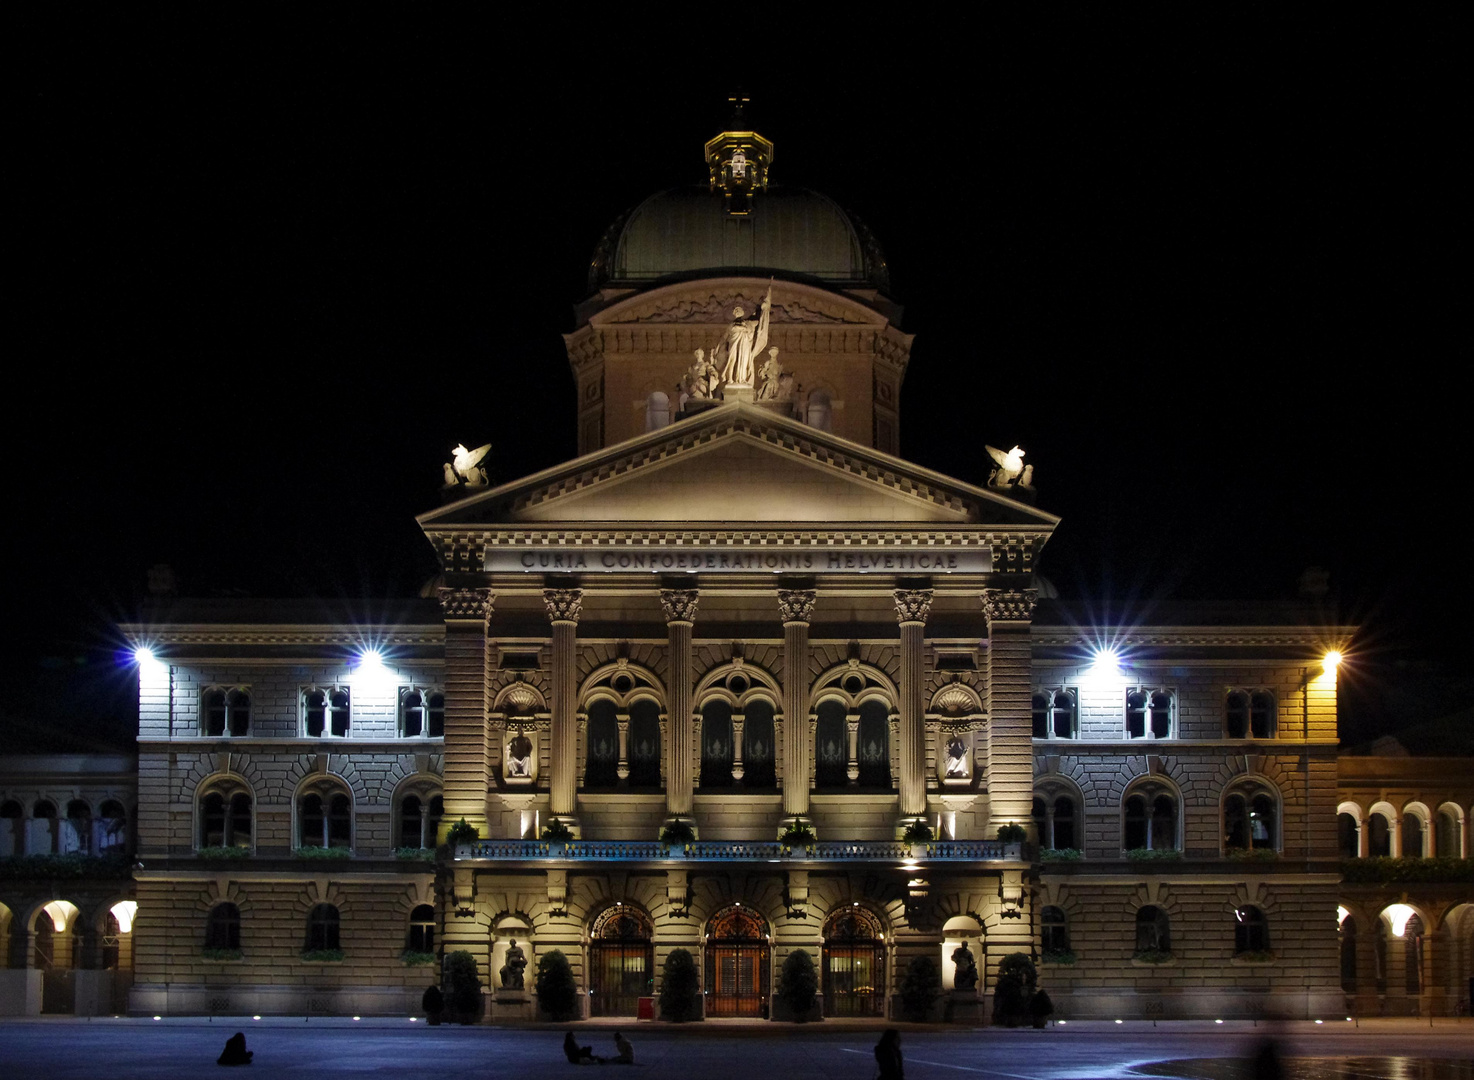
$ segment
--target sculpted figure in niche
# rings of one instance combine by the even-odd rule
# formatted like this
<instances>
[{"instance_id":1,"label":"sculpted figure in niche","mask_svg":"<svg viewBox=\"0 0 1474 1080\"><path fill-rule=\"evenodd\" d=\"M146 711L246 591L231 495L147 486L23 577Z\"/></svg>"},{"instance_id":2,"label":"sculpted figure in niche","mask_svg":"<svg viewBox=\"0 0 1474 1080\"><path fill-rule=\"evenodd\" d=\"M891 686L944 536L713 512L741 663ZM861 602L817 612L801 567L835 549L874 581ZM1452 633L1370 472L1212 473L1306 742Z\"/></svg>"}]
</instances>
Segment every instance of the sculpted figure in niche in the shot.
<instances>
[{"instance_id":1,"label":"sculpted figure in niche","mask_svg":"<svg viewBox=\"0 0 1474 1080\"><path fill-rule=\"evenodd\" d=\"M533 745L531 739L520 733L508 743L506 774L508 778L530 778L532 774L532 763Z\"/></svg>"},{"instance_id":2,"label":"sculpted figure in niche","mask_svg":"<svg viewBox=\"0 0 1474 1080\"><path fill-rule=\"evenodd\" d=\"M733 320L721 342L713 349L711 360L714 366L720 365L721 377L724 382L737 386L752 386L754 379L754 357L767 347L772 288L771 284L756 316L748 316L740 305L733 308Z\"/></svg>"},{"instance_id":3,"label":"sculpted figure in niche","mask_svg":"<svg viewBox=\"0 0 1474 1080\"><path fill-rule=\"evenodd\" d=\"M949 778L967 778L969 774L967 759L967 750L964 740L955 736L947 743L945 759L945 775Z\"/></svg>"},{"instance_id":4,"label":"sculpted figure in niche","mask_svg":"<svg viewBox=\"0 0 1474 1080\"><path fill-rule=\"evenodd\" d=\"M527 965L527 961L523 950L517 945L516 940L512 938L504 958L504 963L500 970L499 975L502 988L520 990L524 988L524 972Z\"/></svg>"},{"instance_id":5,"label":"sculpted figure in niche","mask_svg":"<svg viewBox=\"0 0 1474 1080\"><path fill-rule=\"evenodd\" d=\"M978 978L978 974L975 960L965 941L952 952L952 959L955 966L954 979L954 989L961 990L972 990L976 988Z\"/></svg>"}]
</instances>

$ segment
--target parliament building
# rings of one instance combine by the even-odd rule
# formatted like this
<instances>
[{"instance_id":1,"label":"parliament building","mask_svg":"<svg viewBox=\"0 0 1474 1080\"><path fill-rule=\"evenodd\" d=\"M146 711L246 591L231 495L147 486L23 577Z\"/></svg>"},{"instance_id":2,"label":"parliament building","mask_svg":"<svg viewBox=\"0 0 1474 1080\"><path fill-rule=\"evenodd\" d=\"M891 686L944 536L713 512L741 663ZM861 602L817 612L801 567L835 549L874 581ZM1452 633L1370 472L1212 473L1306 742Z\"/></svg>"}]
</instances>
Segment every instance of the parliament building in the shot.
<instances>
[{"instance_id":1,"label":"parliament building","mask_svg":"<svg viewBox=\"0 0 1474 1080\"><path fill-rule=\"evenodd\" d=\"M676 947L697 958L706 1016L782 1017L773 990L785 956L803 948L818 964L824 1016L895 1017L908 964L930 956L942 975L935 1018L984 1023L1002 957L1027 953L1062 1018L1432 1015L1466 1009L1474 925L1469 882L1394 885L1344 868L1419 858L1468 859L1474 783L1462 762L1338 756L1335 654L1353 635L1295 605L1169 607L1150 624L1097 625L1059 599L1035 570L1059 519L1040 507L1023 453L1002 451L985 487L920 467L900 457L900 399L911 350L877 238L821 193L769 183L773 146L754 131L726 130L706 145L709 183L659 192L619 219L598 245L567 351L576 389L577 458L496 487L467 450L445 467L446 501L417 519L441 564L435 585L380 619L331 620L306 601L159 601L122 630L140 648L137 758L0 758L0 857L122 856L125 872L42 881L35 871L0 877L0 1012L413 1015L452 950L477 958L488 1019L534 1019L536 997L499 986L509 949L568 956L588 1015L638 1015Z\"/></svg>"}]
</instances>

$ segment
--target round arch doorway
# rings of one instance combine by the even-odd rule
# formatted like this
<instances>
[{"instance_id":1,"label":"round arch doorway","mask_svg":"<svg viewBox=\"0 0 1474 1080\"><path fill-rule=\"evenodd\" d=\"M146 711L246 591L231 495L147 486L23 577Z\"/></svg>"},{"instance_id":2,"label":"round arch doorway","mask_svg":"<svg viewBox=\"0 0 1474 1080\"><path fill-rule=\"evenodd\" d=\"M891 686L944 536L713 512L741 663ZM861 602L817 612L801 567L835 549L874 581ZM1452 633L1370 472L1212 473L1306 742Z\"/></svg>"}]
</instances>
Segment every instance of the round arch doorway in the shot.
<instances>
[{"instance_id":1,"label":"round arch doorway","mask_svg":"<svg viewBox=\"0 0 1474 1080\"><path fill-rule=\"evenodd\" d=\"M652 924L645 914L625 904L616 904L600 914L592 925L589 944L591 1016L637 1016L640 997L653 993L654 954Z\"/></svg>"},{"instance_id":2,"label":"round arch doorway","mask_svg":"<svg viewBox=\"0 0 1474 1080\"><path fill-rule=\"evenodd\" d=\"M709 923L706 946L707 1015L713 1017L762 1016L766 1010L770 975L770 942L767 922L752 909L735 904L713 915Z\"/></svg>"},{"instance_id":3,"label":"round arch doorway","mask_svg":"<svg viewBox=\"0 0 1474 1080\"><path fill-rule=\"evenodd\" d=\"M822 988L825 1015L838 1017L883 1017L885 1012L886 956L883 927L876 915L863 907L854 905L838 909L826 920L823 930Z\"/></svg>"}]
</instances>

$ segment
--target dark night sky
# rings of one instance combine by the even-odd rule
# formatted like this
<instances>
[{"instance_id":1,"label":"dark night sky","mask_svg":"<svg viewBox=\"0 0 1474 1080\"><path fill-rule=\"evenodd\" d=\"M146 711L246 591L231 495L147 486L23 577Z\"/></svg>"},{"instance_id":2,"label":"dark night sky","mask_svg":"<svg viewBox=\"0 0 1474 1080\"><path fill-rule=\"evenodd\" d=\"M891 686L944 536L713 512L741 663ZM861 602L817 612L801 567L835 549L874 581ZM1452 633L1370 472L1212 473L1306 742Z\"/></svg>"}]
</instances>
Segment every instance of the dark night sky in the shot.
<instances>
[{"instance_id":1,"label":"dark night sky","mask_svg":"<svg viewBox=\"0 0 1474 1080\"><path fill-rule=\"evenodd\" d=\"M514 27L456 26L424 8L383 23L336 15L308 24L269 8L80 24L77 12L18 28L5 176L11 194L12 415L4 435L12 519L6 675L23 689L3 711L88 728L116 713L112 622L134 610L151 563L171 563L186 594L320 595L331 599L413 594L435 565L412 517L436 504L440 464L453 443L493 442L493 479L508 480L573 454L573 389L562 345L594 245L610 219L658 188L704 180L701 146L725 121L725 95L739 79L753 97L755 124L776 143L773 181L822 189L865 219L885 247L915 346L903 393L902 454L975 483L987 478L982 442L1027 449L1044 507L1065 519L1040 566L1064 594L1130 620L1159 600L1291 598L1305 566L1324 566L1347 619L1363 624L1353 684L1369 717L1410 669L1444 674L1468 652L1471 591L1459 525L1467 406L1452 374L1469 336L1455 321L1457 250L1468 251L1466 125L1453 17L1385 24L1284 19L1267 8L1247 15L1060 17L1007 26L992 16L864 26L753 8L736 49L717 23L654 32L633 14Z\"/></svg>"}]
</instances>

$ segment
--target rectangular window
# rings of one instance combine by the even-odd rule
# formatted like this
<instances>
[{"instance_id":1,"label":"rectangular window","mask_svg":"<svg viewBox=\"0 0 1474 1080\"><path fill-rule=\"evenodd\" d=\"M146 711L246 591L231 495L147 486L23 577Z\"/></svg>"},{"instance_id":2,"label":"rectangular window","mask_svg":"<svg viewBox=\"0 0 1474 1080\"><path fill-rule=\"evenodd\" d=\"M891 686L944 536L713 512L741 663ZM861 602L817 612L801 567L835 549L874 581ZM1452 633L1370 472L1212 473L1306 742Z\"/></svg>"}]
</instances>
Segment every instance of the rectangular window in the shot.
<instances>
[{"instance_id":1,"label":"rectangular window","mask_svg":"<svg viewBox=\"0 0 1474 1080\"><path fill-rule=\"evenodd\" d=\"M1175 737L1175 694L1172 690L1140 688L1127 692L1125 711L1126 737L1133 739L1145 738L1166 739Z\"/></svg>"},{"instance_id":2,"label":"rectangular window","mask_svg":"<svg viewBox=\"0 0 1474 1080\"><path fill-rule=\"evenodd\" d=\"M348 736L350 721L350 697L348 687L309 687L302 692L302 705L304 732L308 738L343 737Z\"/></svg>"}]
</instances>

